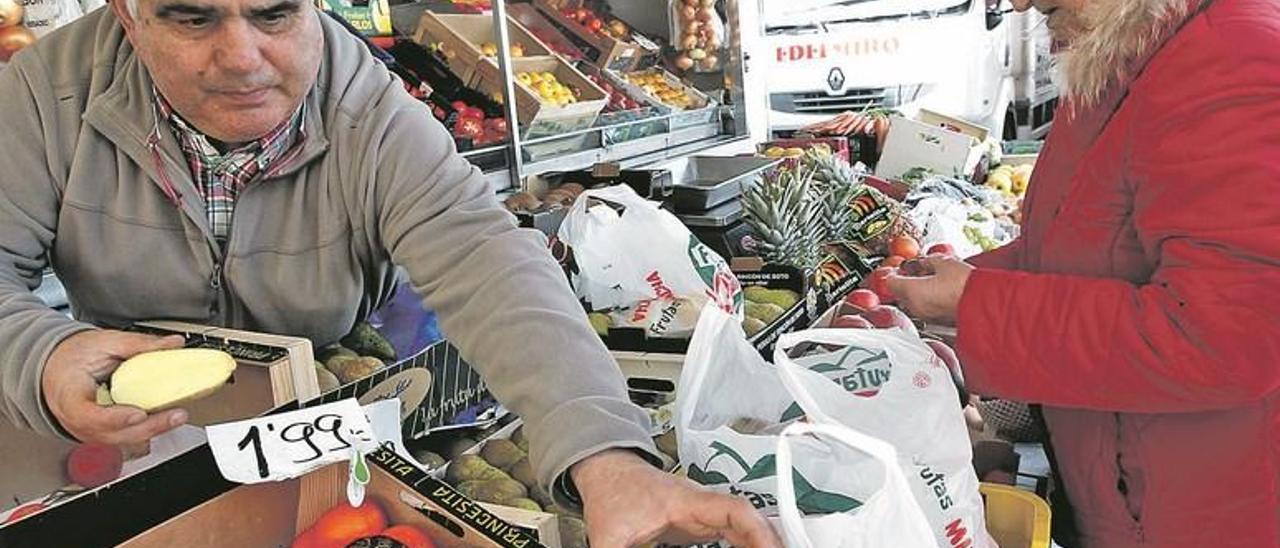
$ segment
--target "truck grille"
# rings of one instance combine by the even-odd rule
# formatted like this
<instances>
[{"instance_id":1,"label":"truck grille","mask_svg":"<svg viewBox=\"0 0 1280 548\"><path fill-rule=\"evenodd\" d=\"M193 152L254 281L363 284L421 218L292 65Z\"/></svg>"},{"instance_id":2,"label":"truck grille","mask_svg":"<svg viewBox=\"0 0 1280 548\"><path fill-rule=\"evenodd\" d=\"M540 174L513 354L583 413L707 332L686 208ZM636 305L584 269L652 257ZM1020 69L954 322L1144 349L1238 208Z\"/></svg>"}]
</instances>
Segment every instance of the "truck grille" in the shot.
<instances>
[{"instance_id":1,"label":"truck grille","mask_svg":"<svg viewBox=\"0 0 1280 548\"><path fill-rule=\"evenodd\" d=\"M836 114L846 111L858 111L886 106L886 88L864 88L849 90L840 95L832 95L821 92L771 94L770 98L773 110L783 112L805 114Z\"/></svg>"}]
</instances>

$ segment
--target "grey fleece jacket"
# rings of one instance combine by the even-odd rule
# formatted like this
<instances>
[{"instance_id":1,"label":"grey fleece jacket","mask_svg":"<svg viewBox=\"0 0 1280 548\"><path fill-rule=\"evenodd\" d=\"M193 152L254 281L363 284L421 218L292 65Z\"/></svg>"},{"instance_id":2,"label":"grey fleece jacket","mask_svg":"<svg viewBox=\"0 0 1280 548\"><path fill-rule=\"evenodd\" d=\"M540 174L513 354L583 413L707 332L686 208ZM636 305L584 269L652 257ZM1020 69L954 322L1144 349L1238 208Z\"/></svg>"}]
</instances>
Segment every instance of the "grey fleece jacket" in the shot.
<instances>
[{"instance_id":1,"label":"grey fleece jacket","mask_svg":"<svg viewBox=\"0 0 1280 548\"><path fill-rule=\"evenodd\" d=\"M59 429L42 402L39 379L47 357L60 340L93 326L122 327L141 320L168 319L307 337L319 345L335 341L388 297L395 280L393 265L401 265L428 306L437 311L444 331L504 404L525 419L532 444L530 457L544 486L587 455L613 446L653 452L646 412L629 402L619 369L589 325L564 276L538 233L518 228L470 164L457 154L446 131L356 39L323 16L325 56L317 83L307 99L307 135L299 155L241 192L225 254L213 242L200 198L174 138L154 118L150 78L109 9L100 9L23 50L0 76L0 284L0 408L7 419L52 435ZM32 293L49 264L65 283L75 322L44 306ZM177 193L163 190L165 178Z\"/></svg>"}]
</instances>

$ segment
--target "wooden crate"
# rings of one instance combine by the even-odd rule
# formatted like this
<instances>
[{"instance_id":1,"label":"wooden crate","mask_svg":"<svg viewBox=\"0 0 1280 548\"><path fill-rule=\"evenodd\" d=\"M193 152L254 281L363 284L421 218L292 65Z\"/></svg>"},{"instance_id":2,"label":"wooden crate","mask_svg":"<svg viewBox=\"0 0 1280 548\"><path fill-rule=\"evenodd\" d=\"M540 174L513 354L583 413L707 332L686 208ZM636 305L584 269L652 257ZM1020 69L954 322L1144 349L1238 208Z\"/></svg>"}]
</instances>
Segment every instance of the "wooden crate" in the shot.
<instances>
[{"instance_id":1,"label":"wooden crate","mask_svg":"<svg viewBox=\"0 0 1280 548\"><path fill-rule=\"evenodd\" d=\"M584 75L559 57L548 56L544 57L528 57L513 60L512 73L517 75L523 72L551 72L561 83L581 90L581 95L576 103L560 106L543 103L534 89L515 81L516 104L519 121L525 134L530 137L552 135L590 128L608 102L607 94ZM488 95L501 92L501 79L497 64L487 59L480 67L480 91Z\"/></svg>"},{"instance_id":2,"label":"wooden crate","mask_svg":"<svg viewBox=\"0 0 1280 548\"><path fill-rule=\"evenodd\" d=\"M598 67L624 71L634 69L645 56L651 53L637 43L622 41L612 36L593 33L577 22L568 18L548 0L536 0L535 5L555 26L563 31L575 42L589 46L594 51L586 53L588 60Z\"/></svg>"},{"instance_id":3,"label":"wooden crate","mask_svg":"<svg viewBox=\"0 0 1280 548\"><path fill-rule=\"evenodd\" d=\"M487 15L461 14L437 14L425 10L420 18L414 41L425 46L440 42L450 70L471 88L478 85L478 68L483 60L493 64L493 58L484 55L480 47L486 43L497 43L492 17ZM507 24L510 43L524 46L526 57L539 57L552 55L551 50L541 41L515 20L508 18Z\"/></svg>"}]
</instances>

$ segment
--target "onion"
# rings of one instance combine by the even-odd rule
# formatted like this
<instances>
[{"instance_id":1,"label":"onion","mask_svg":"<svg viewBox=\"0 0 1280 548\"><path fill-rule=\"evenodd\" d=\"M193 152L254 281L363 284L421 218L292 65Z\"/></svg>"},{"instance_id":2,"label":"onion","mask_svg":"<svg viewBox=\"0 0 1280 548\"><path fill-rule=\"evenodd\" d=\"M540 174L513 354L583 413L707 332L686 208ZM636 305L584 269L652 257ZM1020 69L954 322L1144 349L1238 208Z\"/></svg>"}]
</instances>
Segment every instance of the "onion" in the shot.
<instances>
[{"instance_id":1,"label":"onion","mask_svg":"<svg viewBox=\"0 0 1280 548\"><path fill-rule=\"evenodd\" d=\"M682 20L687 22L695 19L697 13L697 9L693 6L686 5L682 8L680 13Z\"/></svg>"},{"instance_id":2,"label":"onion","mask_svg":"<svg viewBox=\"0 0 1280 548\"><path fill-rule=\"evenodd\" d=\"M714 70L718 67L719 63L719 59L717 55L709 54L700 62L700 68L707 71Z\"/></svg>"},{"instance_id":3,"label":"onion","mask_svg":"<svg viewBox=\"0 0 1280 548\"><path fill-rule=\"evenodd\" d=\"M694 61L688 56L683 54L676 57L674 64L677 68L682 71L686 71L693 67Z\"/></svg>"},{"instance_id":4,"label":"onion","mask_svg":"<svg viewBox=\"0 0 1280 548\"><path fill-rule=\"evenodd\" d=\"M696 35L686 34L681 41L681 50L689 50L697 47L698 40Z\"/></svg>"},{"instance_id":5,"label":"onion","mask_svg":"<svg viewBox=\"0 0 1280 548\"><path fill-rule=\"evenodd\" d=\"M703 22L709 22L714 15L714 11L709 8L702 8L697 10L696 15L696 20Z\"/></svg>"},{"instance_id":6,"label":"onion","mask_svg":"<svg viewBox=\"0 0 1280 548\"><path fill-rule=\"evenodd\" d=\"M705 50L694 48L688 52L688 56L695 61L699 61L704 59L708 56Z\"/></svg>"}]
</instances>

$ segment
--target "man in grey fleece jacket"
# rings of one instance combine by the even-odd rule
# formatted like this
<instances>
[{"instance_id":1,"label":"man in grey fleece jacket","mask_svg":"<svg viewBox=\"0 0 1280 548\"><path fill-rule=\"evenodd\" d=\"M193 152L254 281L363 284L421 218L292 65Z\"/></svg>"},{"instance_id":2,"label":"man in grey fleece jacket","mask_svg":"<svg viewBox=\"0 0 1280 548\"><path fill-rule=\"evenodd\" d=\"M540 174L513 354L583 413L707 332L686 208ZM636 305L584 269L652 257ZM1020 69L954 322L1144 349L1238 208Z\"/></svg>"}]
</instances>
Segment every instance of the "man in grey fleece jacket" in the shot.
<instances>
[{"instance_id":1,"label":"man in grey fleece jacket","mask_svg":"<svg viewBox=\"0 0 1280 548\"><path fill-rule=\"evenodd\" d=\"M182 409L150 415L125 406L100 407L94 401L94 384L131 355L181 343L114 330L143 319L170 319L305 336L322 345L336 340L388 297L400 264L467 360L484 375L496 396L527 421L538 478L564 501L584 504L591 541L597 548L632 546L657 539L673 541L724 538L740 546L779 546L769 525L742 500L710 494L650 466L641 456L653 453L645 412L629 403L618 368L597 338L538 234L518 229L472 167L457 154L447 133L354 38L302 0L131 0L88 15L22 52L0 76L0 347L0 410L10 420L43 433L122 445L141 443L186 421ZM44 306L32 293L49 264L64 282L76 317L73 321Z\"/></svg>"}]
</instances>

